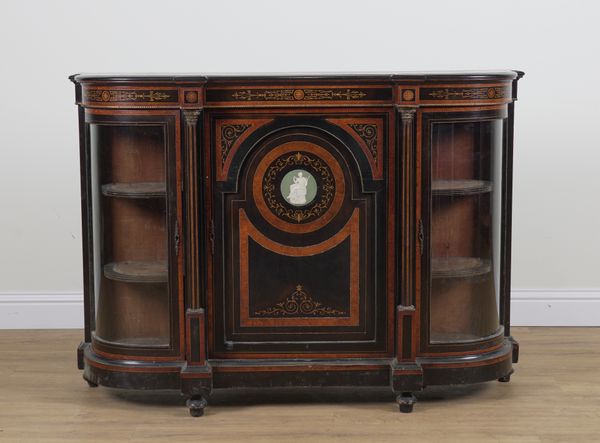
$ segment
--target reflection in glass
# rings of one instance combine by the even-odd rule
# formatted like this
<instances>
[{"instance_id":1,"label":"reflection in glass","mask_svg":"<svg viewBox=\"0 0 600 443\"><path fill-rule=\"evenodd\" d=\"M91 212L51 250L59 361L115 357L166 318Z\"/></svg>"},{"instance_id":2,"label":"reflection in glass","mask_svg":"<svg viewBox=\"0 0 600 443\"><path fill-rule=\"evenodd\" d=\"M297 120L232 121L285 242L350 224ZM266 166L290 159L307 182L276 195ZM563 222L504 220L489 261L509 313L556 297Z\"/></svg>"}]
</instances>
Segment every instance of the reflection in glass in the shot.
<instances>
[{"instance_id":1,"label":"reflection in glass","mask_svg":"<svg viewBox=\"0 0 600 443\"><path fill-rule=\"evenodd\" d=\"M475 340L494 334L499 329L498 307L499 285L501 171L503 120L494 120L471 122L443 122L433 123L431 135L431 176L432 198L431 241L430 342L451 342Z\"/></svg>"},{"instance_id":2,"label":"reflection in glass","mask_svg":"<svg viewBox=\"0 0 600 443\"><path fill-rule=\"evenodd\" d=\"M162 126L118 126L90 124L94 257L94 280L96 312L96 328L94 333L97 340L128 346L169 346L169 292L168 288L165 147L165 134Z\"/></svg>"}]
</instances>

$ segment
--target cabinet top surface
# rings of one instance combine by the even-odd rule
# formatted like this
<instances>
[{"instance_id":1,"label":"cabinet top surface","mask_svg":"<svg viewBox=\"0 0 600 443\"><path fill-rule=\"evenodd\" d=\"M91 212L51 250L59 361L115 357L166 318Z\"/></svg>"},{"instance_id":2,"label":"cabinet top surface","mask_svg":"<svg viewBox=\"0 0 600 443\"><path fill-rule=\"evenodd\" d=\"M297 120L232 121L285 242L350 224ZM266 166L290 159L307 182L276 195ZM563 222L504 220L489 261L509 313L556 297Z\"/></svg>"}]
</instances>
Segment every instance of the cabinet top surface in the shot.
<instances>
[{"instance_id":1,"label":"cabinet top surface","mask_svg":"<svg viewBox=\"0 0 600 443\"><path fill-rule=\"evenodd\" d=\"M107 73L99 74L89 73L75 74L68 77L75 82L143 82L147 81L162 82L186 82L229 81L233 82L240 81L306 81L310 80L327 81L377 81L381 82L408 81L424 82L457 81L508 81L521 78L524 74L522 71L512 70L502 71L457 71L385 73L258 73L236 74L194 74L150 73L143 74L115 73Z\"/></svg>"}]
</instances>

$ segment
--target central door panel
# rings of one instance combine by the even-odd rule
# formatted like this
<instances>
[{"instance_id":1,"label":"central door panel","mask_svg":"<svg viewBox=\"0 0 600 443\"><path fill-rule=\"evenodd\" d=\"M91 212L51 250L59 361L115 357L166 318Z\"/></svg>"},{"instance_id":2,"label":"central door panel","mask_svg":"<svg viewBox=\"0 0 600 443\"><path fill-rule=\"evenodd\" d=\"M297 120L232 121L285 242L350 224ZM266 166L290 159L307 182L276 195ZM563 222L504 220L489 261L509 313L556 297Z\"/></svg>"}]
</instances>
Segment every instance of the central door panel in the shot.
<instances>
[{"instance_id":1,"label":"central door panel","mask_svg":"<svg viewBox=\"0 0 600 443\"><path fill-rule=\"evenodd\" d=\"M386 152L387 114L342 117L336 116L287 116L232 118L225 116L210 116L209 127L216 179L213 183L214 250L213 255L212 315L210 319L215 325L210 352L216 358L255 357L270 355L290 356L314 354L388 355L388 297L386 291L386 186L383 160Z\"/></svg>"}]
</instances>

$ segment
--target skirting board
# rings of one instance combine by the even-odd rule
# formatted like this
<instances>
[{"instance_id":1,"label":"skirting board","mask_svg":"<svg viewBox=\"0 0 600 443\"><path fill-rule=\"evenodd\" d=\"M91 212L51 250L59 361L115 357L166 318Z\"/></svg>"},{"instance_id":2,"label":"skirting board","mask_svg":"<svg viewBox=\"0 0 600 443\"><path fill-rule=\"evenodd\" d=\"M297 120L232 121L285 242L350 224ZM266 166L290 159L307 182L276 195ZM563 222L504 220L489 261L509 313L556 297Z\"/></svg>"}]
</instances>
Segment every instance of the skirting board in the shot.
<instances>
[{"instance_id":1,"label":"skirting board","mask_svg":"<svg viewBox=\"0 0 600 443\"><path fill-rule=\"evenodd\" d=\"M513 326L600 326L600 289L514 289L513 294L511 317ZM60 329L83 328L83 302L81 293L0 293L0 329Z\"/></svg>"},{"instance_id":2,"label":"skirting board","mask_svg":"<svg viewBox=\"0 0 600 443\"><path fill-rule=\"evenodd\" d=\"M84 324L83 317L83 294L79 293L0 293L0 329L62 329L83 328Z\"/></svg>"},{"instance_id":3,"label":"skirting board","mask_svg":"<svg viewBox=\"0 0 600 443\"><path fill-rule=\"evenodd\" d=\"M515 326L600 326L600 289L512 289L511 324Z\"/></svg>"}]
</instances>

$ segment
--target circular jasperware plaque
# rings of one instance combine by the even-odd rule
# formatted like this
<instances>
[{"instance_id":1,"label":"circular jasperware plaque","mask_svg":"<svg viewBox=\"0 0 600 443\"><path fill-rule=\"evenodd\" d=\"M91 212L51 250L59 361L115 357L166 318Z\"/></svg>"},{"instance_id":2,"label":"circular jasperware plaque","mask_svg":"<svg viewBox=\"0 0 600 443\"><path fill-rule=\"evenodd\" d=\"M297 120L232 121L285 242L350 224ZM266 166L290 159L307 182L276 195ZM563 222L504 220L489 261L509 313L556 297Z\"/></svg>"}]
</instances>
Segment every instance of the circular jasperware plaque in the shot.
<instances>
[{"instance_id":1,"label":"circular jasperware plaque","mask_svg":"<svg viewBox=\"0 0 600 443\"><path fill-rule=\"evenodd\" d=\"M253 190L255 203L261 215L272 225L287 232L305 233L317 230L329 222L339 212L345 193L345 183L342 170L337 160L325 149L314 143L302 141L284 143L269 151L260 161L253 180Z\"/></svg>"}]
</instances>

